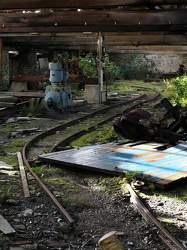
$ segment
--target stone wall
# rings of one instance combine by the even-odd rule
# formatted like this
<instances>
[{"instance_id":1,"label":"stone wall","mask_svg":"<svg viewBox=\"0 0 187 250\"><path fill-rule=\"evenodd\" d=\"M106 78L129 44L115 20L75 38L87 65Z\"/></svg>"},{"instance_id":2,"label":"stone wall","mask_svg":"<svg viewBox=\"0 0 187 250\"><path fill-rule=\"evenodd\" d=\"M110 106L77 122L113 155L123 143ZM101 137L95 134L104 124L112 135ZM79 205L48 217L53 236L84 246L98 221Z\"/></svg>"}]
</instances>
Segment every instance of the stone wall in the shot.
<instances>
[{"instance_id":1,"label":"stone wall","mask_svg":"<svg viewBox=\"0 0 187 250\"><path fill-rule=\"evenodd\" d=\"M187 54L170 53L166 53L160 54L161 53L157 53L155 54L145 54L145 56L147 60L145 61L152 61L155 66L152 69L154 73L170 73L177 72L178 69L180 64L184 64L187 70ZM127 54L111 54L110 56L112 60L119 64L126 61L126 58L128 58Z\"/></svg>"},{"instance_id":2,"label":"stone wall","mask_svg":"<svg viewBox=\"0 0 187 250\"><path fill-rule=\"evenodd\" d=\"M147 54L146 57L148 60L152 60L155 64L154 71L160 72L163 73L170 73L177 72L178 69L180 64L183 64L186 68L187 70L187 55L185 54L174 54L170 53L168 54Z\"/></svg>"}]
</instances>

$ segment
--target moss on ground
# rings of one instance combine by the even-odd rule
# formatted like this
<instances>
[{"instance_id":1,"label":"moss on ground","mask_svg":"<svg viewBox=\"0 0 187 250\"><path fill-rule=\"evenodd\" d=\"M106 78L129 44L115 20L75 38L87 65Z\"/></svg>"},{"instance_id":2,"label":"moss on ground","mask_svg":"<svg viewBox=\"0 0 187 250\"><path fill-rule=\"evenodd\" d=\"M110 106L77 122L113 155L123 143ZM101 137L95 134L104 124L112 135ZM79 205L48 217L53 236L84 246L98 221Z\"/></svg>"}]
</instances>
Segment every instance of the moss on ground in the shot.
<instances>
[{"instance_id":1,"label":"moss on ground","mask_svg":"<svg viewBox=\"0 0 187 250\"><path fill-rule=\"evenodd\" d=\"M79 139L75 140L69 144L71 146L75 148L86 146L94 145L99 144L120 140L120 138L116 133L113 128L110 124L108 124L98 128L97 130L89 132L88 130L87 133L79 138Z\"/></svg>"}]
</instances>

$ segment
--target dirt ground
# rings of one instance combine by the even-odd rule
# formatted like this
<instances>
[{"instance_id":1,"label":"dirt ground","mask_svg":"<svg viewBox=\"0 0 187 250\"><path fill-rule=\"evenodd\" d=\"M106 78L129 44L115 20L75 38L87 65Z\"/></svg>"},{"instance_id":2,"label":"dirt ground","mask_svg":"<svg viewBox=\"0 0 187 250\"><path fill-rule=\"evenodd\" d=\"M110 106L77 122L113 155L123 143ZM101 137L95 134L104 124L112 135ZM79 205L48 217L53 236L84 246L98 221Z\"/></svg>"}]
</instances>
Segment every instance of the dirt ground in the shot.
<instances>
[{"instance_id":1,"label":"dirt ground","mask_svg":"<svg viewBox=\"0 0 187 250\"><path fill-rule=\"evenodd\" d=\"M0 177L0 194L1 200L0 209L0 213L9 223L15 232L9 233L0 233L0 249L4 250L41 249L58 249L71 250L75 249L86 250L94 250L99 249L98 241L106 234L113 232L119 232L115 238L116 250L122 245L124 249L135 250L146 250L169 249L161 240L158 236L158 229L151 223L143 218L138 212L130 201L130 195L124 185L118 183L123 183L123 178L111 176L104 174L62 167L52 164L41 164L33 167L33 169L63 206L75 222L70 225L59 212L56 207L33 177L27 169L26 172L31 195L28 199L24 197L20 174L19 165L17 159L17 151L20 151L25 142L29 140L37 131L30 133L20 133L18 129L25 128L38 128L41 132L48 126L53 126L63 119L71 119L99 108L97 105L84 105L86 106L68 110L61 114L53 112L45 112L43 116L47 120L42 120L22 121L14 123L0 125L1 144ZM165 196L157 195L151 190L141 191L140 194L152 212L158 216L162 222L172 234L186 246L187 242L187 214L186 201L177 198L178 194L187 184L183 184L168 192L176 194L176 199Z\"/></svg>"}]
</instances>

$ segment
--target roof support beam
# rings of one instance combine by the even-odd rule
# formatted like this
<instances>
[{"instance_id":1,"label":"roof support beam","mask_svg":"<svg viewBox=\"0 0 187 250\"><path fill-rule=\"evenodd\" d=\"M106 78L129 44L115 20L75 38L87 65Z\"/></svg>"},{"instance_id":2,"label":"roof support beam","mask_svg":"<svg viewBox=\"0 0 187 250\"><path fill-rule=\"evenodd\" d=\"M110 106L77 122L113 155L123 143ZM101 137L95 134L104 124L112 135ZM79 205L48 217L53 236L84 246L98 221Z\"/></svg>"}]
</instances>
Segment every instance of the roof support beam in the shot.
<instances>
[{"instance_id":1,"label":"roof support beam","mask_svg":"<svg viewBox=\"0 0 187 250\"><path fill-rule=\"evenodd\" d=\"M180 4L186 4L185 0L176 1L178 0L168 0L162 1L164 0L126 0L128 1L120 0L97 0L93 1L77 0L76 1L72 0L52 0L54 1L48 0L18 0L2 0L0 8L3 9L26 9L47 8L77 8L92 7L113 6L118 6L139 5L155 5Z\"/></svg>"},{"instance_id":2,"label":"roof support beam","mask_svg":"<svg viewBox=\"0 0 187 250\"><path fill-rule=\"evenodd\" d=\"M174 25L170 25L118 25L100 26L91 26L87 25L79 26L65 26L43 27L11 27L13 28L0 27L0 37L4 35L2 34L21 33L28 33L28 35L35 36L39 36L41 32L42 33L51 33L51 35L54 35L59 33L68 32L89 32L88 35L91 32L141 32L148 32L152 31L153 32L157 31L168 32L181 31L184 35L187 31L187 25Z\"/></svg>"},{"instance_id":3,"label":"roof support beam","mask_svg":"<svg viewBox=\"0 0 187 250\"><path fill-rule=\"evenodd\" d=\"M95 10L73 11L69 11L51 12L46 11L39 13L1 13L0 18L0 27L8 28L25 27L48 27L71 26L134 26L140 26L140 30L142 25L164 25L168 27L171 25L187 25L187 9L169 9L165 10L134 10L129 11L125 10L107 11L103 10Z\"/></svg>"}]
</instances>

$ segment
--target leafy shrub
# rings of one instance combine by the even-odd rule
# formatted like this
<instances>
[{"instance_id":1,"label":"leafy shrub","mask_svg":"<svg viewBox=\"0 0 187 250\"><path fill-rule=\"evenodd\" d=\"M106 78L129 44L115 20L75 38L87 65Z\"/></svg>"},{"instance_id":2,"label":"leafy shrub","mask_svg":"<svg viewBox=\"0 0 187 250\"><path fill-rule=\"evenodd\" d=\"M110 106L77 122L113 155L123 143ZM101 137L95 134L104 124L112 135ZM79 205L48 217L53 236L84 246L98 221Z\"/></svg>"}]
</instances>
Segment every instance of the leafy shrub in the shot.
<instances>
[{"instance_id":1,"label":"leafy shrub","mask_svg":"<svg viewBox=\"0 0 187 250\"><path fill-rule=\"evenodd\" d=\"M81 60L80 64L83 69L83 74L91 78L96 78L97 76L97 66L98 60L96 56L95 57L93 53L89 53L82 57L81 56ZM121 69L118 65L111 61L109 55L106 53L104 56L105 67L104 72L105 76L107 81L112 81L121 77Z\"/></svg>"},{"instance_id":2,"label":"leafy shrub","mask_svg":"<svg viewBox=\"0 0 187 250\"><path fill-rule=\"evenodd\" d=\"M81 57L80 66L81 66L83 70L83 74L90 78L96 78L97 76L97 60L95 56L94 57L93 53L90 53L86 54Z\"/></svg>"},{"instance_id":3,"label":"leafy shrub","mask_svg":"<svg viewBox=\"0 0 187 250\"><path fill-rule=\"evenodd\" d=\"M111 61L108 54L105 54L104 61L105 59L105 67L106 65L105 69L104 73L105 73L106 80L110 81L110 82L115 80L117 79L121 79L121 69L115 62Z\"/></svg>"},{"instance_id":4,"label":"leafy shrub","mask_svg":"<svg viewBox=\"0 0 187 250\"><path fill-rule=\"evenodd\" d=\"M155 65L153 61L147 59L144 54L127 54L125 57L125 58L121 64L120 64L122 75L124 79L145 79L152 78L154 77L153 68Z\"/></svg>"},{"instance_id":5,"label":"leafy shrub","mask_svg":"<svg viewBox=\"0 0 187 250\"><path fill-rule=\"evenodd\" d=\"M187 105L187 75L183 75L183 76L171 79L166 81L166 84L167 82L169 88L172 90L172 94L170 94L169 98L171 102L183 107Z\"/></svg>"}]
</instances>

